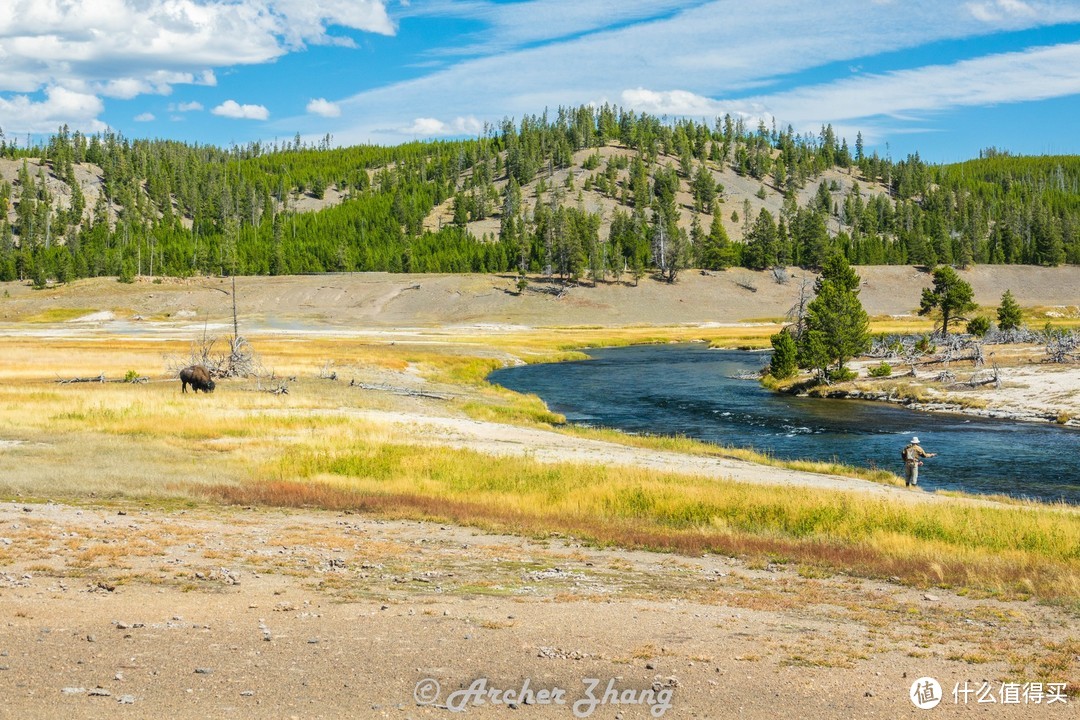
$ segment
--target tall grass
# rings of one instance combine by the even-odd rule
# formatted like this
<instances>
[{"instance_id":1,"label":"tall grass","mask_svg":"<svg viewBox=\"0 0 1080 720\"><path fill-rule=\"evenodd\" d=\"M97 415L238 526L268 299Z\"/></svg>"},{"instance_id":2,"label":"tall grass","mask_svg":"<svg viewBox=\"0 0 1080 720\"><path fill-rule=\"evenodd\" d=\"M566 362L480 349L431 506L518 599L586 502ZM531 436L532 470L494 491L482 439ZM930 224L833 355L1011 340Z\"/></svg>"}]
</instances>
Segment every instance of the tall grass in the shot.
<instances>
[{"instance_id":1,"label":"tall grass","mask_svg":"<svg viewBox=\"0 0 1080 720\"><path fill-rule=\"evenodd\" d=\"M963 586L993 593L1054 599L1080 606L1080 514L1046 507L986 507L955 498L936 502L887 502L853 494L752 485L639 469L577 464L552 464L418 444L410 431L356 420L350 409L394 397L347 389L347 382L315 379L315 372L329 360L343 373L367 364L388 371L418 370L436 387L450 387L455 398L442 406L444 414L462 412L500 422L559 423L539 400L488 385L483 378L512 355L532 359L569 356L568 346L661 338L743 341L750 328L660 330L644 329L580 329L487 339L454 336L443 344L359 344L355 339L253 340L269 366L300 368L306 378L287 396L250 392L251 382L223 381L214 395L181 395L175 381L138 385L54 385L56 375L92 375L163 366L162 353L186 349L186 343L159 344L107 338L39 343L22 339L0 339L7 364L0 370L0 438L23 441L0 451L0 492L47 496L210 497L231 502L364 509L385 514L430 517L530 534L567 533L596 542L691 553L716 552L787 560L827 570L903 579L914 584ZM581 436L670 451L774 461L682 438L634 437L597 430L563 429ZM839 467L784 465L834 473Z\"/></svg>"},{"instance_id":2,"label":"tall grass","mask_svg":"<svg viewBox=\"0 0 1080 720\"><path fill-rule=\"evenodd\" d=\"M642 469L565 463L552 465L520 457L492 457L478 452L395 443L357 443L352 447L292 448L257 471L258 481L200 489L212 497L232 502L361 509L396 515L428 517L525 533L565 532L599 543L696 553L752 554L868 576L897 577L918 585L962 586L1005 596L1032 596L1080 604L1080 514L1052 509L988 507L966 502L914 503L873 499L848 493L825 491L801 492Z\"/></svg>"}]
</instances>

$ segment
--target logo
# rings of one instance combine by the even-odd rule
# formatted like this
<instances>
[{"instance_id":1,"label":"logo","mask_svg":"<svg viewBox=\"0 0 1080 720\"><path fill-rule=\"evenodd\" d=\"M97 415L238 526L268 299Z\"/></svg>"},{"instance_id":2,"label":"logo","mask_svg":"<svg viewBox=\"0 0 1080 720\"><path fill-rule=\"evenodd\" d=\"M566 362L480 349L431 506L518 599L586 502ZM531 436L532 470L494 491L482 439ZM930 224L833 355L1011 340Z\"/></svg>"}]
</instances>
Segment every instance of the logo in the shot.
<instances>
[{"instance_id":1,"label":"logo","mask_svg":"<svg viewBox=\"0 0 1080 720\"><path fill-rule=\"evenodd\" d=\"M937 706L942 701L942 689L937 680L931 677L923 677L916 680L912 685L909 692L909 696L912 702L916 707L924 710L928 710Z\"/></svg>"}]
</instances>

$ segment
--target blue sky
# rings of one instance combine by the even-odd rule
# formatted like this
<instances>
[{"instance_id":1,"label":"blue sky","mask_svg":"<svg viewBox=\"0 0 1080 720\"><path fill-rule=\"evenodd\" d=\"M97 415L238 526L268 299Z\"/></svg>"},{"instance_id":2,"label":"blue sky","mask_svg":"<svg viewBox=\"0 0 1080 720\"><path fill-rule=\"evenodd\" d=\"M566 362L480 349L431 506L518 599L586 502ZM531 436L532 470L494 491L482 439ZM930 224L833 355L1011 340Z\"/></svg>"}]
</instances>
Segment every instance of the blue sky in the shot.
<instances>
[{"instance_id":1,"label":"blue sky","mask_svg":"<svg viewBox=\"0 0 1080 720\"><path fill-rule=\"evenodd\" d=\"M868 147L899 160L914 151L934 163L967 159L989 145L1023 154L1080 153L1080 0L689 0L5 0L14 9L0 16L0 126L9 140L53 131L63 123L88 133L111 128L129 137L156 137L222 145L293 139L296 133L313 142L330 134L335 145L477 135L489 124L571 105L606 102L659 115L711 120L726 113L815 133L828 122L853 145L860 130Z\"/></svg>"}]
</instances>

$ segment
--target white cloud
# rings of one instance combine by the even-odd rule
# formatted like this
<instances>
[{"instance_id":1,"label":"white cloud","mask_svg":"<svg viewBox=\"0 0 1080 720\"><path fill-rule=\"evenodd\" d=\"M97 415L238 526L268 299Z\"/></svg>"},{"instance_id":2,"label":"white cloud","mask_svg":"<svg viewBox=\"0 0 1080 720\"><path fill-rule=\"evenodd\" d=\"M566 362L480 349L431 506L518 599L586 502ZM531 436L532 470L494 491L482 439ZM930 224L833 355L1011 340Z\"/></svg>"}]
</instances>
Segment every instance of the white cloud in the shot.
<instances>
[{"instance_id":1,"label":"white cloud","mask_svg":"<svg viewBox=\"0 0 1080 720\"><path fill-rule=\"evenodd\" d=\"M474 54L514 48L529 44L567 38L649 18L654 18L686 8L685 0L558 0L535 0L509 4L492 2L488 0L438 0L420 5L404 15L466 18L486 23L487 31L472 38L476 41L463 47L445 49L446 54Z\"/></svg>"},{"instance_id":2,"label":"white cloud","mask_svg":"<svg viewBox=\"0 0 1080 720\"><path fill-rule=\"evenodd\" d=\"M455 129L446 118L472 116L488 123L611 97L649 112L712 116L717 109L754 117L776 116L778 123L787 124L789 115L760 101L773 86L814 68L851 63L932 43L1080 20L1080 4L1049 0L1023 0L1036 14L1026 15L1017 0L981 0L1012 11L1012 15L990 24L975 17L966 4L923 0L867 3L863 0L834 0L828 3L807 3L800 0L763 0L752 8L736 0L701 2L679 11L664 1L650 14L641 0L628 0L610 24L588 9L573 11L566 0L537 0L497 4L476 0L448 1L415 5L415 12L474 18L490 24L469 48L482 54L435 70L419 78L368 90L338 101L346 119L332 131L338 142L397 142L414 137L448 135ZM303 117L282 120L280 130L317 133L326 130ZM577 14L553 31L541 26L561 12ZM811 114L785 104L799 114L791 122ZM753 93L759 97L735 102L730 100ZM538 41L552 34L560 38L554 42ZM597 0L601 7L611 7L607 0ZM499 39L504 30L512 39Z\"/></svg>"},{"instance_id":3,"label":"white cloud","mask_svg":"<svg viewBox=\"0 0 1080 720\"><path fill-rule=\"evenodd\" d=\"M192 101L169 106L170 112L192 112L204 110L204 106L200 103L196 101Z\"/></svg>"},{"instance_id":4,"label":"white cloud","mask_svg":"<svg viewBox=\"0 0 1080 720\"><path fill-rule=\"evenodd\" d=\"M265 120L269 117L269 112L267 108L261 105L247 104L242 105L231 99L215 107L211 112L215 115L236 119Z\"/></svg>"},{"instance_id":5,"label":"white cloud","mask_svg":"<svg viewBox=\"0 0 1080 720\"><path fill-rule=\"evenodd\" d=\"M145 112L137 115L133 118L136 122L150 122L156 119L152 113L148 112Z\"/></svg>"},{"instance_id":6,"label":"white cloud","mask_svg":"<svg viewBox=\"0 0 1080 720\"><path fill-rule=\"evenodd\" d=\"M153 86L149 83L145 81L132 78L119 78L108 82L100 89L100 93L108 97L123 99L131 99L139 95L149 93L153 91Z\"/></svg>"},{"instance_id":7,"label":"white cloud","mask_svg":"<svg viewBox=\"0 0 1080 720\"><path fill-rule=\"evenodd\" d=\"M1037 10L1029 4L1018 0L986 0L988 1L970 2L965 6L975 18L985 23L999 23L1010 18L1032 18L1038 15Z\"/></svg>"},{"instance_id":8,"label":"white cloud","mask_svg":"<svg viewBox=\"0 0 1080 720\"><path fill-rule=\"evenodd\" d=\"M1041 100L1080 93L1080 43L1034 48L1023 52L1005 53L944 65L929 66L881 74L863 75L829 84L806 87L777 95L754 98L752 102L767 108L780 118L793 119L811 126L823 122L883 116L899 117L923 114L955 108Z\"/></svg>"},{"instance_id":9,"label":"white cloud","mask_svg":"<svg viewBox=\"0 0 1080 720\"><path fill-rule=\"evenodd\" d=\"M390 35L396 30L386 10L385 0L5 0L0 20L0 99L10 108L18 99L3 93L36 94L48 87L63 87L72 92L126 100L148 93L170 95L175 84L217 85L216 68L265 63L310 44L351 42L347 36L333 36L331 28ZM22 116L0 110L0 126L15 132L31 130L20 125Z\"/></svg>"},{"instance_id":10,"label":"white cloud","mask_svg":"<svg viewBox=\"0 0 1080 720\"><path fill-rule=\"evenodd\" d=\"M341 110L338 105L322 98L317 98L310 101L306 107L307 112L329 118L335 118L341 116Z\"/></svg>"},{"instance_id":11,"label":"white cloud","mask_svg":"<svg viewBox=\"0 0 1080 720\"><path fill-rule=\"evenodd\" d=\"M473 116L455 118L450 124L434 118L426 117L416 118L411 125L400 130L403 135L413 137L424 137L477 135L483 128L483 123Z\"/></svg>"},{"instance_id":12,"label":"white cloud","mask_svg":"<svg viewBox=\"0 0 1080 720\"><path fill-rule=\"evenodd\" d=\"M104 131L107 126L96 118L103 112L103 103L96 95L74 92L61 87L49 87L44 90L45 99L37 102L26 95L18 95L8 98L0 97L0 126L8 132L52 133L56 131L59 126L66 123L72 128L90 132Z\"/></svg>"}]
</instances>

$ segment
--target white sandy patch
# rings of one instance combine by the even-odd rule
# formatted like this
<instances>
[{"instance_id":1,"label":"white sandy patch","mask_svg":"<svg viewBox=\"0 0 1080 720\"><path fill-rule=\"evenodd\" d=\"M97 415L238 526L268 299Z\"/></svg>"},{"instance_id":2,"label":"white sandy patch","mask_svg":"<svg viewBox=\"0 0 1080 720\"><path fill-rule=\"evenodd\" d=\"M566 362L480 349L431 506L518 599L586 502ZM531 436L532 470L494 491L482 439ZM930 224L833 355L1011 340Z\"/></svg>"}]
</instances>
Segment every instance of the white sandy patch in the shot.
<instances>
[{"instance_id":1,"label":"white sandy patch","mask_svg":"<svg viewBox=\"0 0 1080 720\"><path fill-rule=\"evenodd\" d=\"M112 311L103 310L95 312L73 319L67 322L80 323L84 323L105 322L115 320L115 315Z\"/></svg>"}]
</instances>

